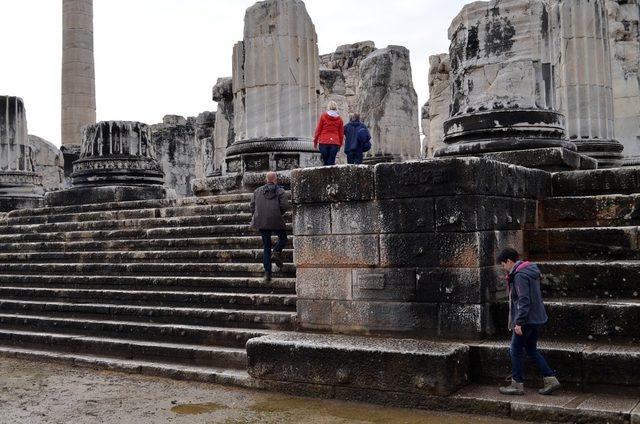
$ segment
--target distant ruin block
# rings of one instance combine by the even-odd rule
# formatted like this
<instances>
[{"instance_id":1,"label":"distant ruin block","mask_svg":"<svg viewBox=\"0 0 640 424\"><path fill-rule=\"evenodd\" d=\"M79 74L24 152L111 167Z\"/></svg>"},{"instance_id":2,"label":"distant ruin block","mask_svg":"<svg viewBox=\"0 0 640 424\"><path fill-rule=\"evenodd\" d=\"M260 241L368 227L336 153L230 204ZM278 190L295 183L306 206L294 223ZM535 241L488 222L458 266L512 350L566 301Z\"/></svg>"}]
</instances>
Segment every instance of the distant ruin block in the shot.
<instances>
[{"instance_id":1,"label":"distant ruin block","mask_svg":"<svg viewBox=\"0 0 640 424\"><path fill-rule=\"evenodd\" d=\"M429 94L429 101L424 107L422 113L422 130L425 135L425 144L424 148L426 157L433 157L435 151L445 146L444 141L443 125L445 120L449 118L449 112L451 105L451 89L450 80L451 66L448 54L433 55L429 57L429 74L428 78Z\"/></svg>"},{"instance_id":2,"label":"distant ruin block","mask_svg":"<svg viewBox=\"0 0 640 424\"><path fill-rule=\"evenodd\" d=\"M629 166L640 165L640 3L636 0L606 0L606 6L609 17L609 34L612 63L614 130L615 138L624 145L624 164Z\"/></svg>"},{"instance_id":3,"label":"distant ruin block","mask_svg":"<svg viewBox=\"0 0 640 424\"><path fill-rule=\"evenodd\" d=\"M413 87L409 50L401 46L388 46L387 48L375 50L362 61L359 68L359 80L356 109L360 114L363 121L369 128L372 139L372 149L366 155L365 161L372 163L388 161L400 161L420 157L420 138L417 94Z\"/></svg>"},{"instance_id":4,"label":"distant ruin block","mask_svg":"<svg viewBox=\"0 0 640 424\"><path fill-rule=\"evenodd\" d=\"M163 186L164 175L157 160L150 129L145 123L127 121L104 121L84 128L80 159L73 163L72 188L55 192L47 193L45 200L51 206L153 199L166 197L166 190Z\"/></svg>"},{"instance_id":5,"label":"distant ruin block","mask_svg":"<svg viewBox=\"0 0 640 424\"><path fill-rule=\"evenodd\" d=\"M41 204L43 195L42 180L41 176L35 172L31 147L29 143L26 114L24 104L21 98L9 96L0 96L0 212L5 212L15 209L36 207Z\"/></svg>"},{"instance_id":6,"label":"distant ruin block","mask_svg":"<svg viewBox=\"0 0 640 424\"><path fill-rule=\"evenodd\" d=\"M352 334L410 334L424 336L480 337L493 334L495 327L493 305L503 291L495 264L497 252L507 245L522 248L522 231L534 225L536 218L536 200L551 195L551 177L548 173L479 158L462 158L361 166L340 166L328 168L296 170L292 173L292 199L296 206L293 225L296 247L298 310L301 328Z\"/></svg>"},{"instance_id":7,"label":"distant ruin block","mask_svg":"<svg viewBox=\"0 0 640 424\"><path fill-rule=\"evenodd\" d=\"M29 145L31 145L33 161L35 172L42 176L42 185L45 191L59 190L63 188L65 180L64 171L64 158L62 152L52 143L42 138L33 135L29 135Z\"/></svg>"},{"instance_id":8,"label":"distant ruin block","mask_svg":"<svg viewBox=\"0 0 640 424\"><path fill-rule=\"evenodd\" d=\"M212 161L205 174L207 176L217 176L226 173L226 161L225 163L227 149L232 145L235 139L234 114L234 98L232 84L232 78L228 77L226 78L219 78L213 88L213 100L217 102L217 108L215 116L215 128L212 143Z\"/></svg>"}]
</instances>

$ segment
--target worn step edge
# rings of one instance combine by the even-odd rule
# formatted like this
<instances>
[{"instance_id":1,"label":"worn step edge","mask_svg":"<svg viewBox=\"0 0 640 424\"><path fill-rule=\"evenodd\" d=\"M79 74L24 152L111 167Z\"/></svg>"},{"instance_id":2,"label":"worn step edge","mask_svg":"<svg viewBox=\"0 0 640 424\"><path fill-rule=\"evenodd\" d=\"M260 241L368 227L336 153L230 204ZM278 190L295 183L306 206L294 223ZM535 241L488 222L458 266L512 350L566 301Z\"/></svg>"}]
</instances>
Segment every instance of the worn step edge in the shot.
<instances>
[{"instance_id":1,"label":"worn step edge","mask_svg":"<svg viewBox=\"0 0 640 424\"><path fill-rule=\"evenodd\" d=\"M104 356L76 354L46 350L28 349L0 345L0 356L57 363L64 363L94 369L115 371L153 376L164 377L179 380L196 381L227 385L250 388L254 385L250 376L243 370L215 367L193 366L164 362L133 360Z\"/></svg>"}]
</instances>

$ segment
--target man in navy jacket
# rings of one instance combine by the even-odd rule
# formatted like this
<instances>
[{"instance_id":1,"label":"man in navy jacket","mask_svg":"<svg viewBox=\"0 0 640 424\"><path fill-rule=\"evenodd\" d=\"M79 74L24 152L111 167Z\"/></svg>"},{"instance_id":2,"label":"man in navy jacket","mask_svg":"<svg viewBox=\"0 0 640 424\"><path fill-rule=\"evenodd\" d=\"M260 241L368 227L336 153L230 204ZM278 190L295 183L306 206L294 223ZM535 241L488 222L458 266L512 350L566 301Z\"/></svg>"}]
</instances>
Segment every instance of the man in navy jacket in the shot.
<instances>
[{"instance_id":1,"label":"man in navy jacket","mask_svg":"<svg viewBox=\"0 0 640 424\"><path fill-rule=\"evenodd\" d=\"M539 327L547 322L548 318L544 306L540 286L540 272L537 265L530 262L521 260L518 252L511 248L505 248L498 257L498 261L507 273L507 287L509 298L509 309L508 328L513 331L510 352L512 368L511 384L506 387L500 387L500 393L510 395L524 395L523 374L523 350L535 362L544 379L544 388L539 390L540 394L548 395L560 387L560 383L544 358L537 349L538 333Z\"/></svg>"},{"instance_id":2,"label":"man in navy jacket","mask_svg":"<svg viewBox=\"0 0 640 424\"><path fill-rule=\"evenodd\" d=\"M360 115L357 113L353 113L350 119L350 122L345 125L344 130L345 140L344 151L347 157L348 164L362 164L364 154L363 143L365 138L370 138L369 132L367 128L360 120Z\"/></svg>"}]
</instances>

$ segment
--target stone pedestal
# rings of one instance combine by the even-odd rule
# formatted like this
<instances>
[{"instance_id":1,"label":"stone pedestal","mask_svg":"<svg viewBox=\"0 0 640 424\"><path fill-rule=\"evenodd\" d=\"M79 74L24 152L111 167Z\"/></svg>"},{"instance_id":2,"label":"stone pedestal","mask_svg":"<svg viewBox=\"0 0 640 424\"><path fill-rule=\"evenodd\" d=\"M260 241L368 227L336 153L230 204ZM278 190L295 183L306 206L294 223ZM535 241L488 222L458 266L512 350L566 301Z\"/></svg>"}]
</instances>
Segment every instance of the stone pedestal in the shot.
<instances>
[{"instance_id":1,"label":"stone pedestal","mask_svg":"<svg viewBox=\"0 0 640 424\"><path fill-rule=\"evenodd\" d=\"M73 163L72 188L46 194L46 204L53 206L76 204L110 202L126 200L142 200L166 197L166 191L163 185L164 175L157 161L149 127L139 122L117 121L106 121L85 127L83 131L83 142L79 159Z\"/></svg>"},{"instance_id":2,"label":"stone pedestal","mask_svg":"<svg viewBox=\"0 0 640 424\"><path fill-rule=\"evenodd\" d=\"M315 29L302 0L264 0L256 3L246 11L243 41L236 43L233 52L233 76L234 120L235 142L226 149L226 174L221 177L224 181L237 180L242 185L237 188L251 187L254 182L263 183L265 173L271 170L282 171L319 164L319 153L313 147L312 139L317 119L319 85L319 59ZM201 188L221 186L220 181L195 181L194 192L205 193ZM258 178L244 176L251 174L261 174Z\"/></svg>"},{"instance_id":3,"label":"stone pedestal","mask_svg":"<svg viewBox=\"0 0 640 424\"><path fill-rule=\"evenodd\" d=\"M556 17L554 24L556 33L555 42L556 64L557 75L556 82L557 107L566 117L566 131L568 139L575 143L580 152L597 159L600 167L621 166L623 146L614 139L614 125L611 59L608 29L608 19L603 0L564 0L554 5L552 16Z\"/></svg>"},{"instance_id":4,"label":"stone pedestal","mask_svg":"<svg viewBox=\"0 0 640 424\"><path fill-rule=\"evenodd\" d=\"M5 212L16 209L39 207L42 201L43 191L41 183L42 177L34 172L34 168L31 148L29 144L26 115L24 104L20 97L0 96L0 212Z\"/></svg>"},{"instance_id":5,"label":"stone pedestal","mask_svg":"<svg viewBox=\"0 0 640 424\"><path fill-rule=\"evenodd\" d=\"M431 160L370 166L341 166L293 171L292 198L296 207L294 217L297 307L299 322L303 329L330 331L335 333L407 335L475 338L493 334L495 327L491 304L505 295L494 261L500 249L510 245L522 251L522 229L532 226L536 218L536 200L550 194L550 173L477 158Z\"/></svg>"}]
</instances>

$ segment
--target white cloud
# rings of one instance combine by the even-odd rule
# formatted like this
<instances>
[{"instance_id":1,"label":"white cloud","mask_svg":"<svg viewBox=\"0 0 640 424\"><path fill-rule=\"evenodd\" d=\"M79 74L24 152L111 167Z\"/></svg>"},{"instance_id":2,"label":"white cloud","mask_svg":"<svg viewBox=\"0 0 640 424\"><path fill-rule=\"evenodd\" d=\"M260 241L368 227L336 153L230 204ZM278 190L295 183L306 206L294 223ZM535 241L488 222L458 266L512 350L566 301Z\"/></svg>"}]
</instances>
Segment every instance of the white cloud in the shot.
<instances>
[{"instance_id":1,"label":"white cloud","mask_svg":"<svg viewBox=\"0 0 640 424\"><path fill-rule=\"evenodd\" d=\"M150 123L159 122L164 114L195 115L204 110L215 110L215 104L211 99L211 88L217 78L231 75L231 52L234 43L242 38L244 10L255 2L251 0L94 0L94 16L97 110L98 120L118 119L135 120ZM428 56L448 50L447 29L454 16L468 0L344 0L339 2L328 0L305 0L318 33L320 53L332 52L338 45L372 39L379 48L391 44L403 45L410 49L414 81L420 104L427 100ZM61 0L0 0L0 37L3 41L3 62L0 68L0 93L24 97L27 109L30 132L60 145Z\"/></svg>"}]
</instances>

